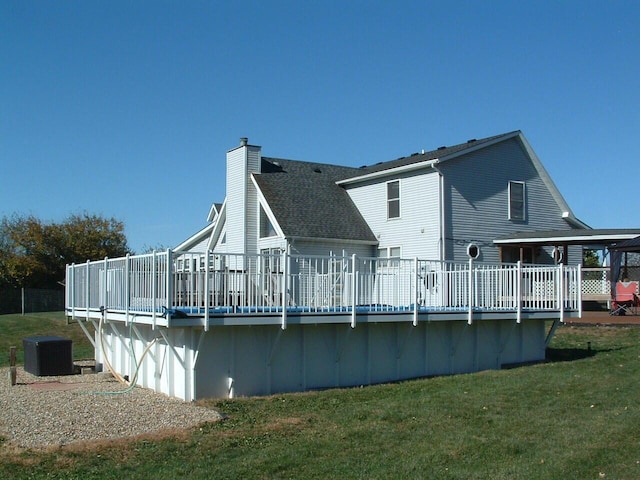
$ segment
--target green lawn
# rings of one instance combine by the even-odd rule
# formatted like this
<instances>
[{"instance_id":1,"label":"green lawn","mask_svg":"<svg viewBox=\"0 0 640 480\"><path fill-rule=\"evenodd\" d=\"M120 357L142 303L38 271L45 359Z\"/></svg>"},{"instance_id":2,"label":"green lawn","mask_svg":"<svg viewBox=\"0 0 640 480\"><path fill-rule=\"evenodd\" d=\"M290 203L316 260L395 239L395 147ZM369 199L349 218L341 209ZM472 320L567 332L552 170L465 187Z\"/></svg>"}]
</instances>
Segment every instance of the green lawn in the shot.
<instances>
[{"instance_id":1,"label":"green lawn","mask_svg":"<svg viewBox=\"0 0 640 480\"><path fill-rule=\"evenodd\" d=\"M6 315L0 315L0 367L9 366L9 348L14 345L17 349L17 363L24 364L23 345L23 338L35 336L47 336L52 335L64 337L72 340L74 359L94 359L93 347L80 327L77 323L68 324L63 312L52 312L50 313L35 313L23 315L18 314ZM90 331L94 331L90 324Z\"/></svg>"},{"instance_id":2,"label":"green lawn","mask_svg":"<svg viewBox=\"0 0 640 480\"><path fill-rule=\"evenodd\" d=\"M344 478L619 479L640 478L640 328L569 327L560 327L552 344L549 363L504 370L402 382L398 384L234 400L208 400L201 403L228 414L228 420L192 430L186 437L117 443L76 450L18 451L0 442L0 478L111 478L115 479L304 478ZM0 338L4 337L6 317L0 317ZM69 327L61 323L60 335Z\"/></svg>"}]
</instances>

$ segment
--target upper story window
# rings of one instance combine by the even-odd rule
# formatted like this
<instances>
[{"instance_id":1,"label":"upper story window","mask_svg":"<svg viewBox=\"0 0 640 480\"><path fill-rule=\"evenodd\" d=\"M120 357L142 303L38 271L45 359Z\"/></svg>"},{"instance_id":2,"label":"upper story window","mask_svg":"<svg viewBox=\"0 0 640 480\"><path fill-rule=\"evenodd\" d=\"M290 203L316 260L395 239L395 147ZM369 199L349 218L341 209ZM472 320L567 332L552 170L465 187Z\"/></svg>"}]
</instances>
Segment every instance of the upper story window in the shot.
<instances>
[{"instance_id":1,"label":"upper story window","mask_svg":"<svg viewBox=\"0 0 640 480\"><path fill-rule=\"evenodd\" d=\"M387 183L387 219L400 218L400 184L399 180L395 180Z\"/></svg>"},{"instance_id":2,"label":"upper story window","mask_svg":"<svg viewBox=\"0 0 640 480\"><path fill-rule=\"evenodd\" d=\"M525 183L521 181L510 181L508 187L509 203L508 214L510 220L525 220Z\"/></svg>"}]
</instances>

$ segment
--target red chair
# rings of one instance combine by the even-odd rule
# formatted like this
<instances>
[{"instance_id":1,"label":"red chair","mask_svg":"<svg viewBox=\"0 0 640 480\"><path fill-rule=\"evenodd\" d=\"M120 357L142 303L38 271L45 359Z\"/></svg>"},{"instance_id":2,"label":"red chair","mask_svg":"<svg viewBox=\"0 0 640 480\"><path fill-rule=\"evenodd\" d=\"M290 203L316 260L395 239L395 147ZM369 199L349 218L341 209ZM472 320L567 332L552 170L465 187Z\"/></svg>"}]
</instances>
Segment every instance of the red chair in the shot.
<instances>
[{"instance_id":1,"label":"red chair","mask_svg":"<svg viewBox=\"0 0 640 480\"><path fill-rule=\"evenodd\" d=\"M640 303L637 293L638 286L638 282L632 281L628 282L617 282L615 288L614 297L612 300L612 306L611 315L624 315L628 314L633 315L637 315L637 310Z\"/></svg>"}]
</instances>

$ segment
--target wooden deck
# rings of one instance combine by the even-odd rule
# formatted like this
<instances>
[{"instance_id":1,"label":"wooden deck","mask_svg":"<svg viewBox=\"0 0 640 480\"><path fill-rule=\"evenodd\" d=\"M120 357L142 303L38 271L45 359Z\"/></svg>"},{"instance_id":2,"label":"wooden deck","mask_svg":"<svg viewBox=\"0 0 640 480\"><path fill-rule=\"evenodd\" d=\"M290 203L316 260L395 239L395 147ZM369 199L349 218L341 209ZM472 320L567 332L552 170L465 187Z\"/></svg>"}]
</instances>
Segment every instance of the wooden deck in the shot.
<instances>
[{"instance_id":1,"label":"wooden deck","mask_svg":"<svg viewBox=\"0 0 640 480\"><path fill-rule=\"evenodd\" d=\"M640 326L640 315L634 315L616 316L610 315L608 311L604 310L605 311L582 311L582 318L573 318L565 317L564 321L566 324L575 326L582 325L600 325L623 326L629 325L636 326Z\"/></svg>"}]
</instances>

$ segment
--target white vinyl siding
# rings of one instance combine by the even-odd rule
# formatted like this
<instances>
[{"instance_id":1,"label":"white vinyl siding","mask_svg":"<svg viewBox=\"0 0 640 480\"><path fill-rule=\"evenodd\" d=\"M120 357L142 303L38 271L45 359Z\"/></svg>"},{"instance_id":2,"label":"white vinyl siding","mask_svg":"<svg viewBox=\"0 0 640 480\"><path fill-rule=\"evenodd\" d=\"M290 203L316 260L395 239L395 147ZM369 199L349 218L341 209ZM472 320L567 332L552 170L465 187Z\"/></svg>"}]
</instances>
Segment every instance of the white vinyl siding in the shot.
<instances>
[{"instance_id":1,"label":"white vinyl siding","mask_svg":"<svg viewBox=\"0 0 640 480\"><path fill-rule=\"evenodd\" d=\"M226 206L227 212L226 217L227 221L226 230L227 233L226 244L228 251L237 252L245 252L245 237L246 233L245 220L246 190L246 165L244 152L244 148L239 148L227 153L227 159Z\"/></svg>"},{"instance_id":2,"label":"white vinyl siding","mask_svg":"<svg viewBox=\"0 0 640 480\"><path fill-rule=\"evenodd\" d=\"M391 222L387 218L387 182L383 180L350 187L347 191L378 240L380 248L401 247L403 258L418 257L428 259L440 260L440 177L434 170L429 169L424 171L406 175L399 179L401 184L402 208L401 217Z\"/></svg>"},{"instance_id":3,"label":"white vinyl siding","mask_svg":"<svg viewBox=\"0 0 640 480\"><path fill-rule=\"evenodd\" d=\"M298 255L321 255L350 256L354 254L361 257L375 257L375 249L370 245L342 243L338 242L324 242L317 240L296 240L291 246L291 253Z\"/></svg>"},{"instance_id":4,"label":"white vinyl siding","mask_svg":"<svg viewBox=\"0 0 640 480\"><path fill-rule=\"evenodd\" d=\"M244 253L257 253L258 221L258 205L257 194L249 175L254 172L259 172L261 155L259 147L246 146L235 149L227 153L226 210L227 226L227 250L231 252Z\"/></svg>"}]
</instances>

